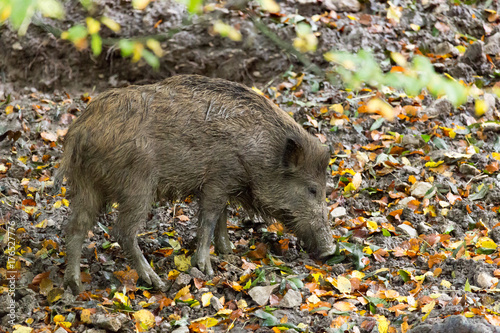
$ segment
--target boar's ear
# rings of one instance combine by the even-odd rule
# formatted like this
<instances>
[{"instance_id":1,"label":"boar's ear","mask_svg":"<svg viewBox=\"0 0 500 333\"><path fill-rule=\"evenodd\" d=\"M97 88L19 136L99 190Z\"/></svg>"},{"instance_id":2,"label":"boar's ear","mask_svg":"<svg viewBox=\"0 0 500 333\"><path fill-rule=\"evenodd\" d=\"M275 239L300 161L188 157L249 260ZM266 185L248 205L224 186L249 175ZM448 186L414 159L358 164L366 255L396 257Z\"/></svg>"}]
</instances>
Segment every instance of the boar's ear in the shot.
<instances>
[{"instance_id":1,"label":"boar's ear","mask_svg":"<svg viewBox=\"0 0 500 333\"><path fill-rule=\"evenodd\" d=\"M297 139L291 138L287 138L286 140L283 158L283 163L284 167L288 168L292 167L296 167L303 163L305 157L303 148L300 144Z\"/></svg>"}]
</instances>

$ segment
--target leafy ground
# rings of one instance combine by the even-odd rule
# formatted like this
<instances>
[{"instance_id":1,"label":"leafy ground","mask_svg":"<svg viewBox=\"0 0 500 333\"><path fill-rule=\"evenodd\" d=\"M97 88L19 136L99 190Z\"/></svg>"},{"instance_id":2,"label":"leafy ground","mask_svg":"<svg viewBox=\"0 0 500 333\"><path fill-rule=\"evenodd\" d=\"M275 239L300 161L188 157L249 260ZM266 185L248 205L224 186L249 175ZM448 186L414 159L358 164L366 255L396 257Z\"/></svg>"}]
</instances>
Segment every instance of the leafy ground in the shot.
<instances>
[{"instance_id":1,"label":"leafy ground","mask_svg":"<svg viewBox=\"0 0 500 333\"><path fill-rule=\"evenodd\" d=\"M163 47L167 51L156 73L141 63L132 65L111 49L97 60L50 35L38 25L21 40L6 28L0 27L1 66L0 101L0 217L3 255L1 261L0 331L89 332L150 330L183 332L238 331L389 332L500 332L500 223L497 212L500 208L499 169L500 152L498 100L493 94L484 95L486 113L478 117L472 100L457 109L444 99L435 100L423 92L417 96L407 96L389 88L352 92L310 73L259 32L234 3L219 4L216 14L241 30L243 42L235 42L213 35L202 21L182 27L186 12L179 4L155 1L144 11L133 11L127 2L98 1L98 10L113 18L133 36L164 32L173 27L181 27ZM150 82L176 73L198 73L245 82L269 97L332 149L328 197L332 227L341 249L336 260L322 265L303 252L296 238L276 223L270 226L248 219L243 211L232 210L228 224L235 254L225 257L213 256L218 275L211 280L187 265L194 246L196 202L156 203L138 240L152 266L169 282L169 292L161 293L137 285L137 275L109 233L116 210L111 207L91 232L83 250L82 268L86 291L76 298L61 288L66 258L62 227L70 208L64 192L52 193L52 183L67 128L74 118L80 115L91 98L107 87ZM470 86L493 87L498 79L500 40L496 2L489 2L490 7L457 5L445 1L399 2L398 7L385 2L321 1L282 2L280 15L262 15L262 20L283 39L292 40L296 23L305 19L315 27L319 42L317 53L308 56L324 71L332 70L321 54L332 49L352 52L370 48L385 70L400 70L388 57L389 50L408 58L421 53L432 61L436 70ZM390 122L377 113L368 113L367 101L379 96L394 108L395 120ZM68 13L75 20L85 15L68 1ZM11 307L9 287L15 286L15 303ZM53 22L64 30L66 22Z\"/></svg>"}]
</instances>

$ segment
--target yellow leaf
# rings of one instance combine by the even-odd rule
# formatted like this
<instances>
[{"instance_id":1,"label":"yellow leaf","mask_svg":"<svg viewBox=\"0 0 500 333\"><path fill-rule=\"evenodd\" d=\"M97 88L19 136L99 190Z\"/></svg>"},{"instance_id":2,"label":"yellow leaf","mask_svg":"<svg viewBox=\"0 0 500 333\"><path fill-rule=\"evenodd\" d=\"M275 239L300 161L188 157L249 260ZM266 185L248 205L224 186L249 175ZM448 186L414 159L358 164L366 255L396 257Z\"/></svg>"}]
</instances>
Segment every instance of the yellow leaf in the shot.
<instances>
[{"instance_id":1,"label":"yellow leaf","mask_svg":"<svg viewBox=\"0 0 500 333\"><path fill-rule=\"evenodd\" d=\"M69 201L67 199L63 199L61 200L63 204L67 207L69 206Z\"/></svg>"},{"instance_id":2,"label":"yellow leaf","mask_svg":"<svg viewBox=\"0 0 500 333\"><path fill-rule=\"evenodd\" d=\"M419 31L421 27L419 25L415 24L411 23L413 24L410 24L410 27L415 31Z\"/></svg>"},{"instance_id":3,"label":"yellow leaf","mask_svg":"<svg viewBox=\"0 0 500 333\"><path fill-rule=\"evenodd\" d=\"M178 299L183 296L189 293L190 289L190 285L188 285L186 286L177 292L177 293L174 298L174 300Z\"/></svg>"},{"instance_id":4,"label":"yellow leaf","mask_svg":"<svg viewBox=\"0 0 500 333\"><path fill-rule=\"evenodd\" d=\"M161 47L160 42L154 39L148 39L146 43L147 47L152 50L154 54L158 57L162 57L163 55L163 50Z\"/></svg>"},{"instance_id":5,"label":"yellow leaf","mask_svg":"<svg viewBox=\"0 0 500 333\"><path fill-rule=\"evenodd\" d=\"M476 247L480 248L491 249L496 249L497 247L497 245L491 238L487 237L480 237L476 244Z\"/></svg>"},{"instance_id":6,"label":"yellow leaf","mask_svg":"<svg viewBox=\"0 0 500 333\"><path fill-rule=\"evenodd\" d=\"M120 24L108 17L104 16L102 17L101 18L101 22L105 25L110 29L115 32L119 32L121 28Z\"/></svg>"},{"instance_id":7,"label":"yellow leaf","mask_svg":"<svg viewBox=\"0 0 500 333\"><path fill-rule=\"evenodd\" d=\"M483 100L477 99L475 102L475 108L476 116L482 116L488 109L488 104Z\"/></svg>"},{"instance_id":8,"label":"yellow leaf","mask_svg":"<svg viewBox=\"0 0 500 333\"><path fill-rule=\"evenodd\" d=\"M28 156L22 156L17 159L22 162L23 164L27 164L26 163L28 159Z\"/></svg>"},{"instance_id":9,"label":"yellow leaf","mask_svg":"<svg viewBox=\"0 0 500 333\"><path fill-rule=\"evenodd\" d=\"M56 210L57 209L61 207L62 206L62 202L63 201L59 200L57 201L53 204L53 206Z\"/></svg>"},{"instance_id":10,"label":"yellow leaf","mask_svg":"<svg viewBox=\"0 0 500 333\"><path fill-rule=\"evenodd\" d=\"M39 223L34 226L37 228L46 228L48 220L46 219L45 219Z\"/></svg>"},{"instance_id":11,"label":"yellow leaf","mask_svg":"<svg viewBox=\"0 0 500 333\"><path fill-rule=\"evenodd\" d=\"M277 13L280 11L280 7L278 3L273 0L260 0L260 2L262 9L271 13Z\"/></svg>"},{"instance_id":12,"label":"yellow leaf","mask_svg":"<svg viewBox=\"0 0 500 333\"><path fill-rule=\"evenodd\" d=\"M351 290L351 285L350 280L342 276L339 276L337 280L337 288L340 292L345 293L351 293L352 289Z\"/></svg>"},{"instance_id":13,"label":"yellow leaf","mask_svg":"<svg viewBox=\"0 0 500 333\"><path fill-rule=\"evenodd\" d=\"M356 187L355 186L353 183L350 183L344 187L344 193L347 193L356 191Z\"/></svg>"},{"instance_id":14,"label":"yellow leaf","mask_svg":"<svg viewBox=\"0 0 500 333\"><path fill-rule=\"evenodd\" d=\"M378 98L372 98L367 104L367 111L368 111L372 113L378 113L388 120L391 121L393 120L395 116L394 111L391 105L390 105L384 101Z\"/></svg>"},{"instance_id":15,"label":"yellow leaf","mask_svg":"<svg viewBox=\"0 0 500 333\"><path fill-rule=\"evenodd\" d=\"M253 86L252 85L252 90L258 94L262 96L264 96L264 93L259 89Z\"/></svg>"},{"instance_id":16,"label":"yellow leaf","mask_svg":"<svg viewBox=\"0 0 500 333\"><path fill-rule=\"evenodd\" d=\"M456 49L461 53L459 54L464 54L466 50L466 48L462 45L458 45L457 47L456 45Z\"/></svg>"},{"instance_id":17,"label":"yellow leaf","mask_svg":"<svg viewBox=\"0 0 500 333\"><path fill-rule=\"evenodd\" d=\"M117 302L118 304L122 304L128 306L129 304L129 300L127 296L122 293L117 292L116 294L115 292L114 298Z\"/></svg>"},{"instance_id":18,"label":"yellow leaf","mask_svg":"<svg viewBox=\"0 0 500 333\"><path fill-rule=\"evenodd\" d=\"M6 116L7 115L8 115L12 113L13 111L13 107L12 105L8 105L5 109Z\"/></svg>"},{"instance_id":19,"label":"yellow leaf","mask_svg":"<svg viewBox=\"0 0 500 333\"><path fill-rule=\"evenodd\" d=\"M81 321L86 324L91 324L92 322L91 317L92 313L90 309L82 309L82 311L80 317Z\"/></svg>"},{"instance_id":20,"label":"yellow leaf","mask_svg":"<svg viewBox=\"0 0 500 333\"><path fill-rule=\"evenodd\" d=\"M388 321L386 317L381 315L378 315L376 316L378 332L381 333L387 333L388 331L390 322Z\"/></svg>"},{"instance_id":21,"label":"yellow leaf","mask_svg":"<svg viewBox=\"0 0 500 333\"><path fill-rule=\"evenodd\" d=\"M368 229L370 230L368 231L374 232L378 230L378 226L376 222L371 220L367 220L366 224Z\"/></svg>"},{"instance_id":22,"label":"yellow leaf","mask_svg":"<svg viewBox=\"0 0 500 333\"><path fill-rule=\"evenodd\" d=\"M356 17L349 15L346 16L351 20L356 21L358 20Z\"/></svg>"},{"instance_id":23,"label":"yellow leaf","mask_svg":"<svg viewBox=\"0 0 500 333\"><path fill-rule=\"evenodd\" d=\"M422 307L421 311L423 312L421 313L430 313L430 311L432 311L435 306L435 301L431 301L431 302Z\"/></svg>"},{"instance_id":24,"label":"yellow leaf","mask_svg":"<svg viewBox=\"0 0 500 333\"><path fill-rule=\"evenodd\" d=\"M174 256L174 261L176 268L180 271L186 271L191 268L191 258L190 256L186 257L185 255L177 255L179 256Z\"/></svg>"},{"instance_id":25,"label":"yellow leaf","mask_svg":"<svg viewBox=\"0 0 500 333\"><path fill-rule=\"evenodd\" d=\"M88 28L88 32L90 35L98 33L100 29L100 22L96 20L91 17L87 17L86 19L86 23Z\"/></svg>"},{"instance_id":26,"label":"yellow leaf","mask_svg":"<svg viewBox=\"0 0 500 333\"><path fill-rule=\"evenodd\" d=\"M329 109L339 114L343 114L344 110L343 106L340 104L334 104L330 106Z\"/></svg>"},{"instance_id":27,"label":"yellow leaf","mask_svg":"<svg viewBox=\"0 0 500 333\"><path fill-rule=\"evenodd\" d=\"M142 51L144 50L144 45L138 42L135 42L133 45L133 51L132 62L137 62L141 59L142 55Z\"/></svg>"},{"instance_id":28,"label":"yellow leaf","mask_svg":"<svg viewBox=\"0 0 500 333\"><path fill-rule=\"evenodd\" d=\"M214 23L213 28L214 32L218 33L219 34L223 37L227 37L234 41L241 41L242 37L241 33L235 28L221 21L218 21Z\"/></svg>"},{"instance_id":29,"label":"yellow leaf","mask_svg":"<svg viewBox=\"0 0 500 333\"><path fill-rule=\"evenodd\" d=\"M6 20L10 17L12 9L12 5L7 3L2 9L0 13L0 22L2 22ZM5 2L4 3L5 5Z\"/></svg>"},{"instance_id":30,"label":"yellow leaf","mask_svg":"<svg viewBox=\"0 0 500 333\"><path fill-rule=\"evenodd\" d=\"M57 314L59 315L55 315L53 318L53 321L56 323L61 322L65 320L65 317L63 315Z\"/></svg>"},{"instance_id":31,"label":"yellow leaf","mask_svg":"<svg viewBox=\"0 0 500 333\"><path fill-rule=\"evenodd\" d=\"M493 151L492 156L493 158L499 161L500 161L500 153L494 152Z\"/></svg>"},{"instance_id":32,"label":"yellow leaf","mask_svg":"<svg viewBox=\"0 0 500 333\"><path fill-rule=\"evenodd\" d=\"M181 271L180 273L179 271L174 269L175 270L170 271L167 276L168 278L168 280L175 280L175 278L179 275L180 275Z\"/></svg>"},{"instance_id":33,"label":"yellow leaf","mask_svg":"<svg viewBox=\"0 0 500 333\"><path fill-rule=\"evenodd\" d=\"M400 22L400 18L402 15L402 10L398 7L393 4L391 3L393 2L388 1L389 7L387 10L387 19L392 19L398 23Z\"/></svg>"},{"instance_id":34,"label":"yellow leaf","mask_svg":"<svg viewBox=\"0 0 500 333\"><path fill-rule=\"evenodd\" d=\"M374 252L373 251L369 246L365 246L363 249L363 253L365 253L369 255L370 255Z\"/></svg>"},{"instance_id":35,"label":"yellow leaf","mask_svg":"<svg viewBox=\"0 0 500 333\"><path fill-rule=\"evenodd\" d=\"M425 163L425 166L431 168L435 168L444 163L444 161L439 161L435 162L429 162Z\"/></svg>"},{"instance_id":36,"label":"yellow leaf","mask_svg":"<svg viewBox=\"0 0 500 333\"><path fill-rule=\"evenodd\" d=\"M357 278L361 280L365 277L365 273L364 273L356 270L351 272L351 276Z\"/></svg>"},{"instance_id":37,"label":"yellow leaf","mask_svg":"<svg viewBox=\"0 0 500 333\"><path fill-rule=\"evenodd\" d=\"M201 298L203 308L204 307L208 307L206 306L210 305L210 301L213 296L212 292L208 292L204 294L203 294Z\"/></svg>"},{"instance_id":38,"label":"yellow leaf","mask_svg":"<svg viewBox=\"0 0 500 333\"><path fill-rule=\"evenodd\" d=\"M33 331L33 328L20 325L14 325L12 333L29 333Z\"/></svg>"},{"instance_id":39,"label":"yellow leaf","mask_svg":"<svg viewBox=\"0 0 500 333\"><path fill-rule=\"evenodd\" d=\"M243 299L240 299L237 303L239 309L246 309L248 306L247 302Z\"/></svg>"},{"instance_id":40,"label":"yellow leaf","mask_svg":"<svg viewBox=\"0 0 500 333\"><path fill-rule=\"evenodd\" d=\"M390 56L397 65L404 67L407 65L407 61L405 57L401 53L395 52L391 52Z\"/></svg>"},{"instance_id":41,"label":"yellow leaf","mask_svg":"<svg viewBox=\"0 0 500 333\"><path fill-rule=\"evenodd\" d=\"M136 322L136 327L140 333L141 332L147 331L150 329L155 326L155 316L149 311L145 309L141 309L133 314L134 318Z\"/></svg>"},{"instance_id":42,"label":"yellow leaf","mask_svg":"<svg viewBox=\"0 0 500 333\"><path fill-rule=\"evenodd\" d=\"M37 208L32 206L27 206L22 208L27 214L31 215L37 211Z\"/></svg>"},{"instance_id":43,"label":"yellow leaf","mask_svg":"<svg viewBox=\"0 0 500 333\"><path fill-rule=\"evenodd\" d=\"M233 310L229 309L221 309L214 315L227 316L231 314L232 314ZM246 303L242 298L239 302L238 300L238 304L242 301ZM237 307L240 309L244 309L239 306Z\"/></svg>"},{"instance_id":44,"label":"yellow leaf","mask_svg":"<svg viewBox=\"0 0 500 333\"><path fill-rule=\"evenodd\" d=\"M147 7L151 0L132 0L132 5L134 8L135 9L142 10Z\"/></svg>"},{"instance_id":45,"label":"yellow leaf","mask_svg":"<svg viewBox=\"0 0 500 333\"><path fill-rule=\"evenodd\" d=\"M206 328L212 327L218 324L218 320L214 318L208 317L202 317L191 321L194 322L195 322L203 324Z\"/></svg>"}]
</instances>

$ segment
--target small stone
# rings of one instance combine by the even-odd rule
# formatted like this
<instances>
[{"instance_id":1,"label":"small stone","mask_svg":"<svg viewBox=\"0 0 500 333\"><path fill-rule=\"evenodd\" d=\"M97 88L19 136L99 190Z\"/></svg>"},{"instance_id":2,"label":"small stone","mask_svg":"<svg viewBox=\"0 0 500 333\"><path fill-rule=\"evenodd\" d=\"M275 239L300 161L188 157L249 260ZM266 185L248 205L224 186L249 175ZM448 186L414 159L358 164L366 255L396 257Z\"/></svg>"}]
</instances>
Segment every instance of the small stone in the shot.
<instances>
[{"instance_id":1,"label":"small stone","mask_svg":"<svg viewBox=\"0 0 500 333\"><path fill-rule=\"evenodd\" d=\"M491 287L494 283L498 282L498 279L493 277L488 273L484 272L480 272L477 276L476 278L476 282L479 287L485 289L487 289Z\"/></svg>"},{"instance_id":2,"label":"small stone","mask_svg":"<svg viewBox=\"0 0 500 333\"><path fill-rule=\"evenodd\" d=\"M443 42L438 44L434 47L434 53L438 55L444 55L453 54L451 55L457 56L459 53L458 49L455 48L451 43L447 42Z\"/></svg>"},{"instance_id":3,"label":"small stone","mask_svg":"<svg viewBox=\"0 0 500 333\"><path fill-rule=\"evenodd\" d=\"M279 305L281 307L288 308L292 308L300 306L302 302L302 294L298 291L291 289L287 291L287 292L281 301Z\"/></svg>"},{"instance_id":4,"label":"small stone","mask_svg":"<svg viewBox=\"0 0 500 333\"><path fill-rule=\"evenodd\" d=\"M65 333L67 332L64 328L60 327L53 333Z\"/></svg>"},{"instance_id":5,"label":"small stone","mask_svg":"<svg viewBox=\"0 0 500 333\"><path fill-rule=\"evenodd\" d=\"M343 207L338 207L334 209L333 209L331 213L330 214L332 218L335 218L345 216L347 213L345 208Z\"/></svg>"},{"instance_id":6,"label":"small stone","mask_svg":"<svg viewBox=\"0 0 500 333\"><path fill-rule=\"evenodd\" d=\"M104 329L108 331L116 332L121 329L124 322L128 320L126 316L124 317L120 315L111 315L101 314L97 314L93 316L92 317L92 322L94 326Z\"/></svg>"},{"instance_id":7,"label":"small stone","mask_svg":"<svg viewBox=\"0 0 500 333\"><path fill-rule=\"evenodd\" d=\"M260 286L252 288L248 293L253 300L259 305L262 306L266 304L269 300L270 295L272 294L274 290L278 288L280 286L277 284L273 285L265 286Z\"/></svg>"},{"instance_id":8,"label":"small stone","mask_svg":"<svg viewBox=\"0 0 500 333\"><path fill-rule=\"evenodd\" d=\"M487 61L486 57L484 53L483 48L484 43L481 41L477 41L473 44L469 46L466 51L462 57L462 62L467 64L473 67L474 68L478 68L479 65Z\"/></svg>"},{"instance_id":9,"label":"small stone","mask_svg":"<svg viewBox=\"0 0 500 333\"><path fill-rule=\"evenodd\" d=\"M410 189L410 191L411 195L417 198L423 198L426 194L433 186L432 184L425 182L416 182ZM434 189L430 195L434 194L436 190Z\"/></svg>"},{"instance_id":10,"label":"small stone","mask_svg":"<svg viewBox=\"0 0 500 333\"><path fill-rule=\"evenodd\" d=\"M446 116L453 112L454 108L450 101L444 98L441 98L435 101L423 111L428 117L432 118L437 117L441 115Z\"/></svg>"},{"instance_id":11,"label":"small stone","mask_svg":"<svg viewBox=\"0 0 500 333\"><path fill-rule=\"evenodd\" d=\"M181 326L172 331L172 333L189 333L190 331L188 327L186 326Z\"/></svg>"},{"instance_id":12,"label":"small stone","mask_svg":"<svg viewBox=\"0 0 500 333\"><path fill-rule=\"evenodd\" d=\"M484 53L491 55L495 55L499 53L500 53L500 32L497 32L497 33L487 39L487 43L484 47Z\"/></svg>"},{"instance_id":13,"label":"small stone","mask_svg":"<svg viewBox=\"0 0 500 333\"><path fill-rule=\"evenodd\" d=\"M213 310L218 311L222 309L223 307L222 303L220 301L217 297L212 297L210 300L210 305L215 309Z\"/></svg>"},{"instance_id":14,"label":"small stone","mask_svg":"<svg viewBox=\"0 0 500 333\"><path fill-rule=\"evenodd\" d=\"M361 6L358 0L325 0L324 2L323 0L323 5L329 10L344 12L358 12L361 10Z\"/></svg>"}]
</instances>

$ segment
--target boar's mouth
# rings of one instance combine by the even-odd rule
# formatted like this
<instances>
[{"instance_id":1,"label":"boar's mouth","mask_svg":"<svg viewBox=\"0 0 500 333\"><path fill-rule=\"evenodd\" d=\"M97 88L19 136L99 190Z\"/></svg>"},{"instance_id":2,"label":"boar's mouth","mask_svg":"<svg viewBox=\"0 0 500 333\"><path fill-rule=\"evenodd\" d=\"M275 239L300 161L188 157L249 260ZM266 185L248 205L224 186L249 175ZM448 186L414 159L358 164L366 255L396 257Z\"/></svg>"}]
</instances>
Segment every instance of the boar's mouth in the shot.
<instances>
[{"instance_id":1,"label":"boar's mouth","mask_svg":"<svg viewBox=\"0 0 500 333\"><path fill-rule=\"evenodd\" d=\"M291 212L281 210L274 214L275 218L282 222L290 230L302 241L306 249L312 256L325 262L335 255L336 251L336 247L334 243L331 231L326 225L322 225L322 221L318 221L313 219L294 216Z\"/></svg>"}]
</instances>

